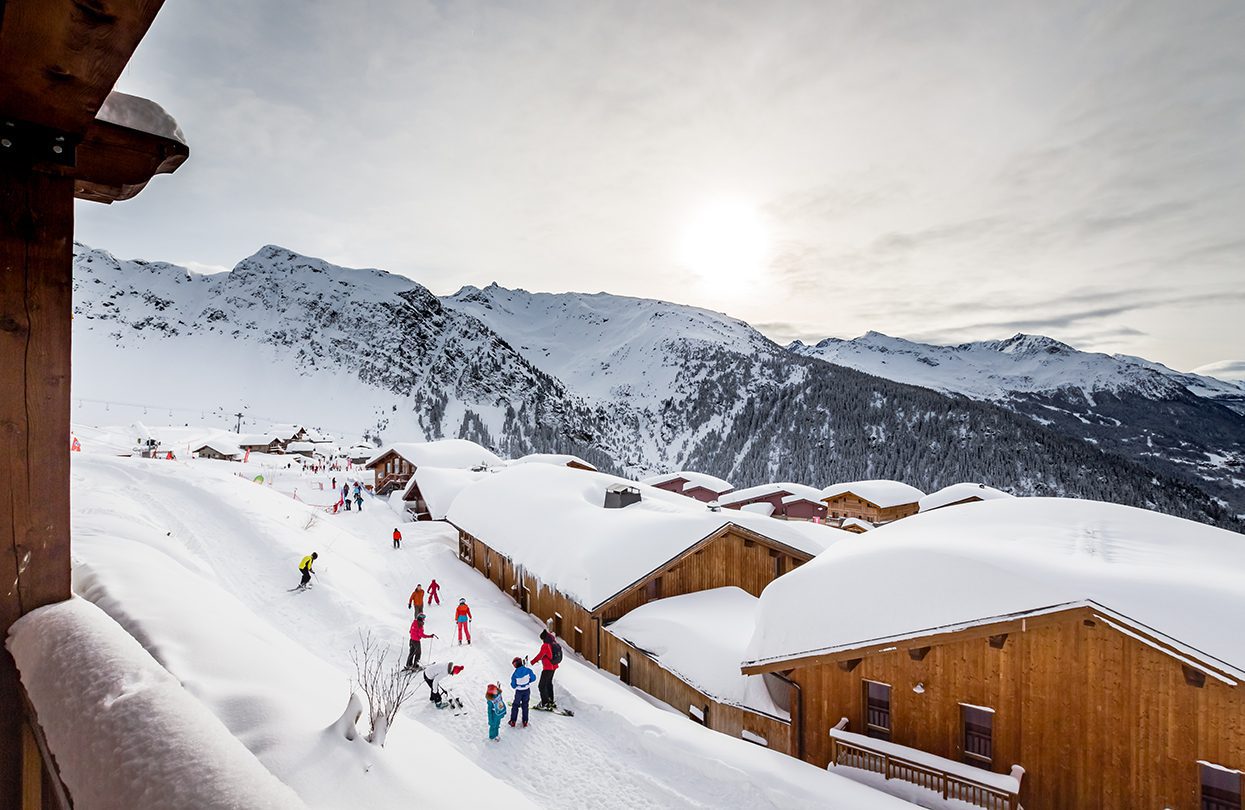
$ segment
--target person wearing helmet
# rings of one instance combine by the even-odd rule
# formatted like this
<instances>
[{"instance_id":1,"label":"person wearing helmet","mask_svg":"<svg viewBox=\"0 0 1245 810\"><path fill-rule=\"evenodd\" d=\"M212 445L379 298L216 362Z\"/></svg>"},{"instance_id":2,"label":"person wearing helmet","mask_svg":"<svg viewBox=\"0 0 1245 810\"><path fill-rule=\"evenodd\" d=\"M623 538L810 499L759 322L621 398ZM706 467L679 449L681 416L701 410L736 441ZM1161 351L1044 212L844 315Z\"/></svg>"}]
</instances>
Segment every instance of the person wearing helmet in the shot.
<instances>
[{"instance_id":1,"label":"person wearing helmet","mask_svg":"<svg viewBox=\"0 0 1245 810\"><path fill-rule=\"evenodd\" d=\"M506 708L500 687L496 684L489 683L486 692L487 711L489 728L489 739L493 741L499 741L500 724L506 713Z\"/></svg>"},{"instance_id":2,"label":"person wearing helmet","mask_svg":"<svg viewBox=\"0 0 1245 810\"><path fill-rule=\"evenodd\" d=\"M532 663L541 663L542 669L538 686L540 697L540 702L537 708L548 709L556 708L553 686L554 675L562 658L562 651L552 631L545 630L540 633L542 645Z\"/></svg>"},{"instance_id":3,"label":"person wearing helmet","mask_svg":"<svg viewBox=\"0 0 1245 810\"><path fill-rule=\"evenodd\" d=\"M522 711L522 726L527 728L529 721L530 687L537 680L534 672L527 666L522 658L516 656L512 661L513 671L511 681L511 685L514 690L514 694L509 722L510 727L515 727L521 707Z\"/></svg>"},{"instance_id":4,"label":"person wearing helmet","mask_svg":"<svg viewBox=\"0 0 1245 810\"><path fill-rule=\"evenodd\" d=\"M467 645L471 645L471 636L468 624L472 619L471 612L465 598L460 598L455 614L455 619L458 630L458 642L461 646L465 633Z\"/></svg>"},{"instance_id":5,"label":"person wearing helmet","mask_svg":"<svg viewBox=\"0 0 1245 810\"><path fill-rule=\"evenodd\" d=\"M452 707L462 708L462 700L452 695L450 679L462 672L465 667L449 662L443 665L438 662L430 662L424 671L424 679L430 690L430 700L439 708Z\"/></svg>"},{"instance_id":6,"label":"person wearing helmet","mask_svg":"<svg viewBox=\"0 0 1245 810\"><path fill-rule=\"evenodd\" d=\"M424 629L425 615L421 611L415 617L410 628L410 637L408 658L406 664L406 669L411 670L417 669L422 653L421 640L427 638L437 638L436 634L427 634Z\"/></svg>"},{"instance_id":7,"label":"person wearing helmet","mask_svg":"<svg viewBox=\"0 0 1245 810\"><path fill-rule=\"evenodd\" d=\"M314 572L312 567L315 560L318 559L318 553L314 552L302 558L298 567L302 577L298 588L304 590L309 587L312 575Z\"/></svg>"}]
</instances>

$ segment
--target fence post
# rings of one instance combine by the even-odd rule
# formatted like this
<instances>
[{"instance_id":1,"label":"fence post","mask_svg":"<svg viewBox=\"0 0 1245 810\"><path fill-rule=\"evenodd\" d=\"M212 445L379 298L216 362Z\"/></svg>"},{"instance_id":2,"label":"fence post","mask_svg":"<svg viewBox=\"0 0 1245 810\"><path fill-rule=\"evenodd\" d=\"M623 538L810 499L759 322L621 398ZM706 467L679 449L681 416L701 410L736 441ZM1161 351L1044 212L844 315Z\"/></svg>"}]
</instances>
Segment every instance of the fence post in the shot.
<instances>
[{"instance_id":1,"label":"fence post","mask_svg":"<svg viewBox=\"0 0 1245 810\"><path fill-rule=\"evenodd\" d=\"M889 755L883 753L883 767L884 779L888 781L891 777L890 770L890 760Z\"/></svg>"}]
</instances>

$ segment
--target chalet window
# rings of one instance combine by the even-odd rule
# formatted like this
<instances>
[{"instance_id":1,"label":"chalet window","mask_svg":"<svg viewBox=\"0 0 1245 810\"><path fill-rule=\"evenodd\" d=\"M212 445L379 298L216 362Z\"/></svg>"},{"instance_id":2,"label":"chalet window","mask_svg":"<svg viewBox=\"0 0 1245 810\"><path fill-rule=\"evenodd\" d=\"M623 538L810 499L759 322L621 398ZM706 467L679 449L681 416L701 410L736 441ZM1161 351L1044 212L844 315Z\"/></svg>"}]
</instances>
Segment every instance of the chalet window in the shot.
<instances>
[{"instance_id":1,"label":"chalet window","mask_svg":"<svg viewBox=\"0 0 1245 810\"><path fill-rule=\"evenodd\" d=\"M657 576L647 584L645 593L646 597L646 601L654 601L662 598L662 576Z\"/></svg>"},{"instance_id":2,"label":"chalet window","mask_svg":"<svg viewBox=\"0 0 1245 810\"><path fill-rule=\"evenodd\" d=\"M693 704L689 706L689 717L696 723L707 726L707 720L709 709L708 705L698 706Z\"/></svg>"},{"instance_id":3,"label":"chalet window","mask_svg":"<svg viewBox=\"0 0 1245 810\"><path fill-rule=\"evenodd\" d=\"M620 668L619 673L621 682L627 685L631 685L630 665L630 655L628 653L619 659L619 664Z\"/></svg>"},{"instance_id":4,"label":"chalet window","mask_svg":"<svg viewBox=\"0 0 1245 810\"><path fill-rule=\"evenodd\" d=\"M577 626L573 628L574 637L573 642L573 648L582 653L584 650L584 634L582 629Z\"/></svg>"},{"instance_id":5,"label":"chalet window","mask_svg":"<svg viewBox=\"0 0 1245 810\"><path fill-rule=\"evenodd\" d=\"M1225 768L1206 762L1200 762L1201 810L1242 810L1242 775L1240 771Z\"/></svg>"},{"instance_id":6,"label":"chalet window","mask_svg":"<svg viewBox=\"0 0 1245 810\"><path fill-rule=\"evenodd\" d=\"M563 637L563 615L555 611L554 618L554 626L553 630L555 635L559 638Z\"/></svg>"},{"instance_id":7,"label":"chalet window","mask_svg":"<svg viewBox=\"0 0 1245 810\"><path fill-rule=\"evenodd\" d=\"M771 555L773 562L773 576L776 578L780 577L785 573L784 560L784 556L780 553L772 550Z\"/></svg>"},{"instance_id":8,"label":"chalet window","mask_svg":"<svg viewBox=\"0 0 1245 810\"><path fill-rule=\"evenodd\" d=\"M882 683L865 680L863 684L865 709L865 732L869 737L889 741L891 737L891 686Z\"/></svg>"},{"instance_id":9,"label":"chalet window","mask_svg":"<svg viewBox=\"0 0 1245 810\"><path fill-rule=\"evenodd\" d=\"M993 725L994 713L991 709L964 704L960 704L961 709L962 729L963 761L968 764L987 769L992 768L993 752Z\"/></svg>"}]
</instances>

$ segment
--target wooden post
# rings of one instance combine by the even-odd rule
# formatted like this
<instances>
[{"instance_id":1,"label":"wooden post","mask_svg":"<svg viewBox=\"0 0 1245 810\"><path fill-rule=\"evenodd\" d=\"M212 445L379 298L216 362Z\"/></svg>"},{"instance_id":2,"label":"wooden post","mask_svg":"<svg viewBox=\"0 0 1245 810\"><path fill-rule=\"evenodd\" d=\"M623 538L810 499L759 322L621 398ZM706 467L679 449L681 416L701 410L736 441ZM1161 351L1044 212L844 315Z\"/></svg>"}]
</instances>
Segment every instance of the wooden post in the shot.
<instances>
[{"instance_id":1,"label":"wooden post","mask_svg":"<svg viewBox=\"0 0 1245 810\"><path fill-rule=\"evenodd\" d=\"M0 439L4 449L0 456L0 638L6 637L10 625L25 612L70 597L69 530L69 443L72 280L73 178L53 168L42 170L21 161L0 161ZM15 664L6 650L0 653L0 807L19 807L22 755L22 707Z\"/></svg>"},{"instance_id":2,"label":"wooden post","mask_svg":"<svg viewBox=\"0 0 1245 810\"><path fill-rule=\"evenodd\" d=\"M22 740L22 810L43 810L43 763L42 756L33 732L28 722L23 722L21 726Z\"/></svg>"}]
</instances>

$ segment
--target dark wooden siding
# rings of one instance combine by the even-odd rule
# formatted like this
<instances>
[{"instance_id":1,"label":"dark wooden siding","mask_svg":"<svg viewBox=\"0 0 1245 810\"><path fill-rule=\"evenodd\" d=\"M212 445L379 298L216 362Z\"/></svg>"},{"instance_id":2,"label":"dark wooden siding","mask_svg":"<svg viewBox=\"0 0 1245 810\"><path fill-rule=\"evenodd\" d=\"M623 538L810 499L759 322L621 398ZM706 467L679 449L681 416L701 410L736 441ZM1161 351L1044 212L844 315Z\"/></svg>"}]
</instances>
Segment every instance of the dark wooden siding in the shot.
<instances>
[{"instance_id":1,"label":"dark wooden siding","mask_svg":"<svg viewBox=\"0 0 1245 810\"><path fill-rule=\"evenodd\" d=\"M824 499L828 515L833 518L855 517L875 524L887 522L916 514L919 510L919 503L902 504L892 507L882 508L850 492L830 498Z\"/></svg>"}]
</instances>

